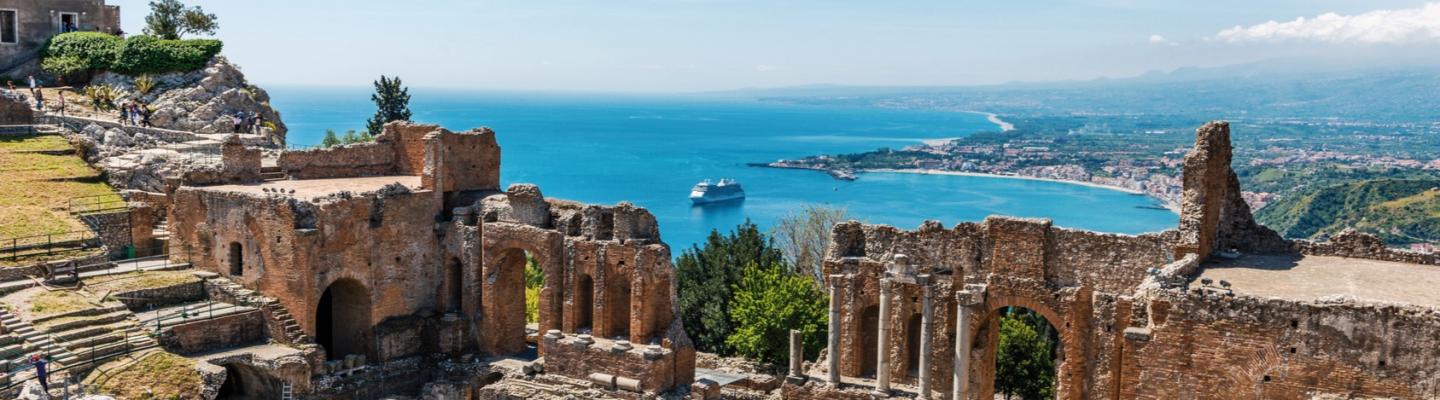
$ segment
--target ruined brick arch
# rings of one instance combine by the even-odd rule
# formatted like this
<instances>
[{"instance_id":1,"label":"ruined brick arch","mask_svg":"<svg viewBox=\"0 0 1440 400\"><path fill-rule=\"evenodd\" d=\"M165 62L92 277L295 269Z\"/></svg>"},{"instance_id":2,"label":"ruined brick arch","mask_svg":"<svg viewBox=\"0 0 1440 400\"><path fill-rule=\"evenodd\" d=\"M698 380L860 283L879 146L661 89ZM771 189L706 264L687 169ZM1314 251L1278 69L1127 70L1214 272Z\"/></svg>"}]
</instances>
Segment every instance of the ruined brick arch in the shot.
<instances>
[{"instance_id":1,"label":"ruined brick arch","mask_svg":"<svg viewBox=\"0 0 1440 400\"><path fill-rule=\"evenodd\" d=\"M563 293L564 281L563 271L554 267L552 257L557 257L526 241L507 240L495 244L486 249L488 265L483 265L480 280L481 293L473 298L478 298L485 313L485 332L482 338L490 336L486 350L498 354L514 354L525 350L525 310L526 304L524 279L525 257L528 253L542 270L544 278L537 305L538 317L538 330L542 332L562 326L563 318L558 297Z\"/></svg>"},{"instance_id":2,"label":"ruined brick arch","mask_svg":"<svg viewBox=\"0 0 1440 400\"><path fill-rule=\"evenodd\" d=\"M315 317L316 342L324 348L328 359L337 360L347 355L356 354L364 355L370 358L374 358L370 292L360 281L350 278L341 278L330 284L321 294L314 313Z\"/></svg>"},{"instance_id":3,"label":"ruined brick arch","mask_svg":"<svg viewBox=\"0 0 1440 400\"><path fill-rule=\"evenodd\" d=\"M1071 325L1067 313L1073 306L1064 303L1059 294L1048 296L1053 301L1040 300L1041 296L1023 295L1000 295L992 293L985 303L980 306L984 311L978 320L972 321L971 329L973 340L971 346L972 361L969 373L976 398L981 399L994 398L995 389L994 385L999 335L999 320L1001 311L1007 308L1024 308L1040 314L1057 332L1060 342L1056 350L1056 368L1054 375L1056 386L1055 399L1081 399L1084 393L1066 384L1066 377L1080 376L1076 369L1083 360L1083 355L1067 363L1066 351L1079 351L1082 347L1076 340L1081 333L1074 332L1081 328Z\"/></svg>"},{"instance_id":4,"label":"ruined brick arch","mask_svg":"<svg viewBox=\"0 0 1440 400\"><path fill-rule=\"evenodd\" d=\"M594 326L594 293L595 289L594 282L594 278L588 273L584 272L580 272L578 276L574 293L574 315L575 331L588 333L592 331Z\"/></svg>"},{"instance_id":5,"label":"ruined brick arch","mask_svg":"<svg viewBox=\"0 0 1440 400\"><path fill-rule=\"evenodd\" d=\"M878 369L878 363L876 351L878 344L878 336L865 333L877 332L880 324L878 304L871 304L861 310L859 322L860 341L857 351L860 355L858 377L874 377Z\"/></svg>"},{"instance_id":6,"label":"ruined brick arch","mask_svg":"<svg viewBox=\"0 0 1440 400\"><path fill-rule=\"evenodd\" d=\"M631 317L633 304L632 300L634 288L633 276L633 269L627 266L624 260L618 262L613 275L616 279L606 285L607 293L606 298L610 305L609 319L607 336L614 338L623 338L631 339Z\"/></svg>"}]
</instances>

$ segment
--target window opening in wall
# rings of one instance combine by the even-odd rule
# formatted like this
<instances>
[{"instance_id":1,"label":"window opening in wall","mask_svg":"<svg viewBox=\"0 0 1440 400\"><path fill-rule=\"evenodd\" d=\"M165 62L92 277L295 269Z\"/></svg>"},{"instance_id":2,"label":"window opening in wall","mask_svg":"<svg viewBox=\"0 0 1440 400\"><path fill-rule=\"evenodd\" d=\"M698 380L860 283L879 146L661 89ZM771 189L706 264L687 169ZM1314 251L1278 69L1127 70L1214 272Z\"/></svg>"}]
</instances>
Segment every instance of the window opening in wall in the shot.
<instances>
[{"instance_id":1,"label":"window opening in wall","mask_svg":"<svg viewBox=\"0 0 1440 400\"><path fill-rule=\"evenodd\" d=\"M243 275L243 250L242 245L237 242L233 242L229 244L228 261L231 275L238 276Z\"/></svg>"},{"instance_id":2,"label":"window opening in wall","mask_svg":"<svg viewBox=\"0 0 1440 400\"><path fill-rule=\"evenodd\" d=\"M18 10L5 9L0 11L0 43L7 43L11 44L18 43Z\"/></svg>"}]
</instances>

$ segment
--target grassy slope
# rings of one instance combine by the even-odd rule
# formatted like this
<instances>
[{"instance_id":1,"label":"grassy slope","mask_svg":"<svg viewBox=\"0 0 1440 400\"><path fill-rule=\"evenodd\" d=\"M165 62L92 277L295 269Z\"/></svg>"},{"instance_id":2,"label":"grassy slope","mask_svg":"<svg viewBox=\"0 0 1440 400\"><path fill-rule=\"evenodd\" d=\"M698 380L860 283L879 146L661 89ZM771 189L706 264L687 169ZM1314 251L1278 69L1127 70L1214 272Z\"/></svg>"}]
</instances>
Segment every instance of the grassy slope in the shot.
<instances>
[{"instance_id":1,"label":"grassy slope","mask_svg":"<svg viewBox=\"0 0 1440 400\"><path fill-rule=\"evenodd\" d=\"M1312 238L1327 233L1332 234L1348 227L1379 235L1391 244L1440 241L1440 180L1368 180L1308 190L1282 199L1258 211L1257 217L1262 223L1291 238Z\"/></svg>"},{"instance_id":2,"label":"grassy slope","mask_svg":"<svg viewBox=\"0 0 1440 400\"><path fill-rule=\"evenodd\" d=\"M86 383L99 385L101 393L113 394L120 399L168 399L172 398L189 399L200 398L203 382L193 360L161 351L149 354L131 364L127 358L114 361L101 367L108 374L92 374L87 378Z\"/></svg>"},{"instance_id":3,"label":"grassy slope","mask_svg":"<svg viewBox=\"0 0 1440 400\"><path fill-rule=\"evenodd\" d=\"M0 238L48 234L82 230L85 226L67 213L68 199L76 197L102 195L118 196L114 190L100 178L99 174L76 155L52 155L35 152L73 149L61 136L34 136L30 137L0 137L0 178L0 215Z\"/></svg>"}]
</instances>

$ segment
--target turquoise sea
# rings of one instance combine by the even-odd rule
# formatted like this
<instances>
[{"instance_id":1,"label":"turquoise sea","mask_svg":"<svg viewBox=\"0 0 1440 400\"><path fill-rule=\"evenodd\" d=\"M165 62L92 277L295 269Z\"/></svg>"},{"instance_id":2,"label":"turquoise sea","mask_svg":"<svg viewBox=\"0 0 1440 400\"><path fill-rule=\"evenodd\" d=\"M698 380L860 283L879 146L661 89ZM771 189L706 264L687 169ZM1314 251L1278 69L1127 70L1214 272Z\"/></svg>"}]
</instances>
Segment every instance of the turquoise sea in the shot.
<instances>
[{"instance_id":1,"label":"turquoise sea","mask_svg":"<svg viewBox=\"0 0 1440 400\"><path fill-rule=\"evenodd\" d=\"M978 131L998 129L981 114L851 107L794 105L750 100L696 96L662 96L472 92L418 89L412 89L413 121L439 124L455 131L486 125L496 130L502 150L502 184L537 183L546 196L607 205L626 200L649 209L659 220L662 236L677 255L715 229L727 231L748 218L766 229L784 214L807 204L821 203L846 207L857 219L912 229L925 220L939 220L947 226L963 221L978 221L991 214L1052 218L1060 226L1130 234L1170 229L1179 219L1173 212L1142 207L1158 204L1147 197L1111 190L1063 183L982 177L873 173L852 182L839 182L820 172L747 167L745 163L911 145L926 139L956 137ZM375 110L367 88L279 87L270 87L272 102L290 128L290 144L318 144L326 129L360 129ZM695 208L686 197L697 180L724 177L740 180L749 196L744 201Z\"/></svg>"}]
</instances>

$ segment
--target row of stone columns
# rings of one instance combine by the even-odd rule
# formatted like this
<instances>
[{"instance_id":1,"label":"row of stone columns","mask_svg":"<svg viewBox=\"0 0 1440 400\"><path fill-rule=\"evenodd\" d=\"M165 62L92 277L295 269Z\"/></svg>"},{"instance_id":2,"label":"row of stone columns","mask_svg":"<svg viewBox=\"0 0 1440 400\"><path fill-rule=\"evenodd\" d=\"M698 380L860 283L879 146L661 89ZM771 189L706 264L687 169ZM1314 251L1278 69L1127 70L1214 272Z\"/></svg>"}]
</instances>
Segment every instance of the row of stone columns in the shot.
<instances>
[{"instance_id":1,"label":"row of stone columns","mask_svg":"<svg viewBox=\"0 0 1440 400\"><path fill-rule=\"evenodd\" d=\"M934 324L932 276L928 275L891 277L897 271L893 266L891 271L880 279L880 294L878 335L876 380L875 391L878 396L888 396L890 392L890 375L888 365L890 349L890 314L893 286L897 281L919 285L922 301L922 307L919 358L919 382L921 399L929 399L931 394L932 334ZM957 325L955 341L952 399L962 400L968 398L969 392L968 382L970 337L968 326L970 318L968 303L969 292L957 290ZM830 275L828 281L829 300L828 365L828 383L838 386L841 382L840 367L840 288L845 275ZM792 336L792 358L798 343L798 336ZM792 359L792 375L799 375L798 367ZM903 256L897 256L897 261L904 262Z\"/></svg>"}]
</instances>

